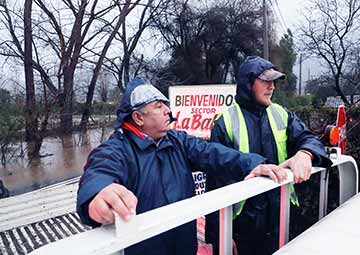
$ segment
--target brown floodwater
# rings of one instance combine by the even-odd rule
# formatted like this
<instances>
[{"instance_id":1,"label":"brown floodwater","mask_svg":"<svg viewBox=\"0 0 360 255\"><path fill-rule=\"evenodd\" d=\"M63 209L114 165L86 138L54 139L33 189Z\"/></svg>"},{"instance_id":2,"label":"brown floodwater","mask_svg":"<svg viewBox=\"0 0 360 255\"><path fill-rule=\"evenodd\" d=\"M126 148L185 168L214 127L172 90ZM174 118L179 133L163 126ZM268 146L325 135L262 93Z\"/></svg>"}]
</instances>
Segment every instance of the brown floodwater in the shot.
<instances>
[{"instance_id":1,"label":"brown floodwater","mask_svg":"<svg viewBox=\"0 0 360 255\"><path fill-rule=\"evenodd\" d=\"M5 166L0 166L0 180L2 180L6 188L10 190L10 195L15 195L30 191L81 175L83 171L83 167L91 150L98 145L114 131L110 128L103 132L100 130L89 130L84 136L79 133L67 136L46 138L44 141L40 151L43 156L39 159L30 161L25 158L17 158L14 162L10 162Z\"/></svg>"}]
</instances>

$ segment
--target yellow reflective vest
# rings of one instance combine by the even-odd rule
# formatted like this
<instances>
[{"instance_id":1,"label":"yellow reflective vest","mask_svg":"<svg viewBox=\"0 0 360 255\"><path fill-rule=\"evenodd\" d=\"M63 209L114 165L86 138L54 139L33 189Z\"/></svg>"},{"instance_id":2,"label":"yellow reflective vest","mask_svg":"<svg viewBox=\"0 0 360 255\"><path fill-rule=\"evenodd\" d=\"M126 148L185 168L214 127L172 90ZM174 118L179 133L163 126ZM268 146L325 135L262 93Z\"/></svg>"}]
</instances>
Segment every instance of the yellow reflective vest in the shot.
<instances>
[{"instance_id":1,"label":"yellow reflective vest","mask_svg":"<svg viewBox=\"0 0 360 255\"><path fill-rule=\"evenodd\" d=\"M226 129L227 134L229 138L234 145L236 149L244 153L249 153L249 141L247 129L245 120L239 105L238 104L234 104L222 113ZM287 139L287 134L288 114L284 108L277 104L273 103L265 109L269 120L270 125L275 141L277 149L278 161L280 163L284 162L287 158L287 149L286 145ZM246 200L245 200L233 205L233 219L239 216L244 206ZM293 205L299 206L298 198L297 198L293 184L291 184L290 190L291 192L290 199Z\"/></svg>"}]
</instances>

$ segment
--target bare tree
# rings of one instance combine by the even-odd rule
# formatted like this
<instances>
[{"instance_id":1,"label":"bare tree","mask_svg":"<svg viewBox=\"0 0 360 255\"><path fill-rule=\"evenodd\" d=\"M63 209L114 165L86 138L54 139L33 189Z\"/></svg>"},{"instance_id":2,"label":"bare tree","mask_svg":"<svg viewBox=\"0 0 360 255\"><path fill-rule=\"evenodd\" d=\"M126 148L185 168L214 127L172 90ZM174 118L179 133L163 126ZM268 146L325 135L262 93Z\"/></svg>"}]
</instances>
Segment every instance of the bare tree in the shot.
<instances>
[{"instance_id":1,"label":"bare tree","mask_svg":"<svg viewBox=\"0 0 360 255\"><path fill-rule=\"evenodd\" d=\"M0 4L0 20L3 26L9 33L9 38L6 37L1 40L0 47L0 54L8 58L12 58L19 59L24 62L24 50L22 46L23 37L24 33L17 33L16 29L17 30L25 31L24 30L20 23L24 23L22 14L23 10L22 9L18 10L11 10L9 9L7 1ZM33 68L40 74L42 79L46 85L53 95L57 95L57 89L48 75L46 71L35 58L32 61Z\"/></svg>"},{"instance_id":2,"label":"bare tree","mask_svg":"<svg viewBox=\"0 0 360 255\"><path fill-rule=\"evenodd\" d=\"M344 88L344 92L348 95L358 95L360 92L360 50L359 43L357 43L357 46L352 49L350 53L350 60L347 66L349 66L348 67L344 76L345 81ZM355 104L359 102L357 102L352 100L350 104Z\"/></svg>"},{"instance_id":3,"label":"bare tree","mask_svg":"<svg viewBox=\"0 0 360 255\"><path fill-rule=\"evenodd\" d=\"M90 113L95 88L98 77L104 60L112 42L119 30L122 24L124 25L125 18L129 13L130 11L134 9L136 5L141 1L137 0L132 3L131 0L125 0L125 4L123 5L119 3L118 5L119 9L119 14L118 19L107 40L102 50L95 67L93 73L91 81L88 88L87 96L85 106L82 117L80 125L81 129L85 131Z\"/></svg>"},{"instance_id":4,"label":"bare tree","mask_svg":"<svg viewBox=\"0 0 360 255\"><path fill-rule=\"evenodd\" d=\"M4 165L10 160L16 156L23 157L22 148L22 144L19 145L18 141L21 140L21 132L24 128L24 119L22 115L22 108L17 106L16 101L16 95L8 90L0 88L0 163ZM20 156L16 153L20 151Z\"/></svg>"},{"instance_id":5,"label":"bare tree","mask_svg":"<svg viewBox=\"0 0 360 255\"><path fill-rule=\"evenodd\" d=\"M136 48L143 33L153 18L153 15L159 12L159 9L163 8L163 3L168 1L166 0L157 0L159 1L149 0L144 1L138 0L133 2L126 0L124 5L119 5L119 15L117 23L111 30L111 32L99 56L94 69L91 81L89 86L85 105L80 126L82 130L86 130L86 126L89 118L92 106L92 102L94 95L94 91L100 70L104 65L104 61L106 61L105 68L116 74L118 85L121 90L125 90L125 84L129 83L130 75L130 60ZM138 19L137 26L131 37L129 37L127 31L129 27L126 21L126 16L136 7L142 11ZM115 59L119 59L118 57L112 58L106 56L108 52L110 45L114 41L120 41L122 46L122 55L121 60L117 64Z\"/></svg>"},{"instance_id":6,"label":"bare tree","mask_svg":"<svg viewBox=\"0 0 360 255\"><path fill-rule=\"evenodd\" d=\"M54 14L42 0L35 0L40 9L47 15L50 24L58 38L56 41L51 38L47 38L54 44L55 50L60 58L60 62L57 76L61 83L61 77L62 79L62 88L60 100L61 109L60 116L63 133L68 133L72 132L72 114L74 95L74 77L77 65L79 63L80 53L84 46L89 43L94 36L91 37L85 40L91 26L95 19L100 17L111 10L115 5L111 5L96 11L98 0L92 1L89 13L86 13L86 8L90 5L90 1L86 0L80 0L78 6L75 6L75 1L67 0L63 0L63 2L69 9L72 13L74 17L73 28L72 26L70 37L66 37L60 22L56 18ZM88 16L87 20L84 19ZM56 44L53 42L59 42Z\"/></svg>"},{"instance_id":7,"label":"bare tree","mask_svg":"<svg viewBox=\"0 0 360 255\"><path fill-rule=\"evenodd\" d=\"M25 72L26 94L25 118L26 124L26 138L28 142L28 154L29 158L36 158L40 156L39 153L41 147L43 136L41 130L38 130L38 119L39 115L36 108L36 100L34 78L33 67L32 63L33 59L32 52L33 52L32 43L32 6L33 0L25 0L24 11L24 66ZM45 120L47 123L47 116Z\"/></svg>"},{"instance_id":8,"label":"bare tree","mask_svg":"<svg viewBox=\"0 0 360 255\"><path fill-rule=\"evenodd\" d=\"M100 99L101 102L106 103L108 102L109 96L109 84L110 82L108 78L109 74L104 72L101 72L98 79L99 85L97 91L99 95Z\"/></svg>"},{"instance_id":9,"label":"bare tree","mask_svg":"<svg viewBox=\"0 0 360 255\"><path fill-rule=\"evenodd\" d=\"M114 1L110 0L103 3L101 7L97 8L98 0L89 1L85 0L76 1L72 0L64 0L56 2L56 7L54 2L39 0L35 0L37 17L32 16L33 24L33 50L36 56L33 59L32 63L33 67L40 75L42 82L44 82L52 95L57 101L60 108L60 115L62 131L66 133L72 132L72 118L74 95L74 79L77 66L80 61L81 52L98 36L104 28L93 29L93 24L98 19L103 17L111 11L121 1ZM2 15L1 20L2 26L8 30L10 36L8 40L3 40L0 45L0 54L18 59L24 61L24 52L22 44L23 38L18 31L25 29L20 26L21 20L20 14L24 11L19 9L10 10L5 2L0 13Z\"/></svg>"},{"instance_id":10,"label":"bare tree","mask_svg":"<svg viewBox=\"0 0 360 255\"><path fill-rule=\"evenodd\" d=\"M123 46L123 51L122 60L118 69L118 86L121 90L125 90L125 85L129 82L130 78L130 59L133 54L135 49L138 45L140 39L145 29L149 27L151 22L155 16L165 11L166 6L169 1L167 0L160 0L156 1L152 0L148 0L146 4L143 8L138 21L136 32L131 36L128 35L127 26L122 26L122 33L118 36Z\"/></svg>"},{"instance_id":11,"label":"bare tree","mask_svg":"<svg viewBox=\"0 0 360 255\"><path fill-rule=\"evenodd\" d=\"M34 81L33 67L32 62L33 58L32 53L32 6L33 0L25 0L24 15L24 66L25 72L26 94L25 119L26 123L26 139L30 141L36 140L36 138L38 135L38 129L37 131L38 124L36 108L35 88Z\"/></svg>"},{"instance_id":12,"label":"bare tree","mask_svg":"<svg viewBox=\"0 0 360 255\"><path fill-rule=\"evenodd\" d=\"M356 32L359 32L360 0L313 0L312 5L307 11L304 16L306 21L301 27L303 49L310 54L317 56L325 62L333 77L334 82L332 87L348 106L350 104L345 95L342 88L342 80L345 72L347 60L350 54L350 50L355 46L356 40Z\"/></svg>"}]
</instances>

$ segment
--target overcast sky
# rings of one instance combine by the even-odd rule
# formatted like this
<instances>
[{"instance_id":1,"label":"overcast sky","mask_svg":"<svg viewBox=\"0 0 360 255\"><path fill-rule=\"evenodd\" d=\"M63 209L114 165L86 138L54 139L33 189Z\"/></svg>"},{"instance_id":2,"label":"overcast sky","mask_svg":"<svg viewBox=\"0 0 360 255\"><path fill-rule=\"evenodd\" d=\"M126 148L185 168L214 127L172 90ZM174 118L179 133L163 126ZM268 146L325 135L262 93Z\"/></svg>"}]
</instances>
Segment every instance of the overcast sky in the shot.
<instances>
[{"instance_id":1,"label":"overcast sky","mask_svg":"<svg viewBox=\"0 0 360 255\"><path fill-rule=\"evenodd\" d=\"M285 22L287 26L291 29L293 29L295 24L300 21L301 12L306 4L307 0L273 0L271 1L275 3L277 1L281 12Z\"/></svg>"},{"instance_id":2,"label":"overcast sky","mask_svg":"<svg viewBox=\"0 0 360 255\"><path fill-rule=\"evenodd\" d=\"M302 16L301 12L304 11L304 7L309 3L309 0L267 0L268 2L269 8L275 9L276 13L276 18L279 23L279 30L282 35L286 30L286 28L290 28L294 35L298 34L297 33L296 27L301 21L301 16ZM309 77L313 76L317 76L321 73L321 69L318 69L319 65L316 61L312 60L306 60L303 64L303 70L302 81L305 82ZM293 72L298 76L299 74L299 66L298 64L294 67ZM11 74L18 73L13 71L12 71ZM3 66L0 66L0 70L3 69ZM18 77L17 75L14 76Z\"/></svg>"},{"instance_id":3,"label":"overcast sky","mask_svg":"<svg viewBox=\"0 0 360 255\"><path fill-rule=\"evenodd\" d=\"M274 4L278 3L281 12L282 18L279 16L279 20L283 18L282 25L280 23L280 31L283 31L283 27L285 26L291 29L296 39L297 31L296 27L301 23L302 17L302 13L304 12L305 8L309 3L309 0L270 0ZM313 59L307 59L303 61L302 70L302 88L304 85L309 78L319 76L324 70L316 59L312 58ZM299 57L296 64L293 69L294 74L299 77ZM280 16L280 14L276 15Z\"/></svg>"}]
</instances>

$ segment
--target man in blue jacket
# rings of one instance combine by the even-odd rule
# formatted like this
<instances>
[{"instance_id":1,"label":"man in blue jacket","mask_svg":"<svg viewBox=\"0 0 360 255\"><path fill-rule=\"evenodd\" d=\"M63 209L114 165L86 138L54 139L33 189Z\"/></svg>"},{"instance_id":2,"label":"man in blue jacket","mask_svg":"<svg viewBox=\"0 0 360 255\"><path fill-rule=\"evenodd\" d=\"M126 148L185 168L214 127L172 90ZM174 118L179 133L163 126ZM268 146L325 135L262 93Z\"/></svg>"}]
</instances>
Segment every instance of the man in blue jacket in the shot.
<instances>
[{"instance_id":1,"label":"man in blue jacket","mask_svg":"<svg viewBox=\"0 0 360 255\"><path fill-rule=\"evenodd\" d=\"M224 111L216 121L211 133L211 141L220 143L228 147L248 153L255 153L263 156L270 163L291 169L294 175L295 183L300 183L310 178L312 165L330 166L331 162L326 156L323 145L316 136L312 134L295 114L286 110L282 106L272 103L271 99L275 88L274 82L279 79L283 79L285 75L277 70L271 62L256 56L251 56L246 58L239 68L237 75L237 87L234 105ZM233 219L233 237L239 254L252 255L258 255L271 254L278 249L279 201L279 188L251 198L232 207L235 219ZM206 241L213 243L214 254L218 254L218 212L206 216ZM212 190L231 183L232 181L217 178L217 176L210 173L207 177L206 190ZM300 206L294 189L291 195L292 204Z\"/></svg>"},{"instance_id":2,"label":"man in blue jacket","mask_svg":"<svg viewBox=\"0 0 360 255\"><path fill-rule=\"evenodd\" d=\"M262 175L266 175L277 181L282 181L286 176L285 170L277 165L265 164L266 159L260 155L249 153L245 154L216 143L210 143L184 133L168 129L172 119L168 99L153 86L139 79L135 79L127 87L117 112L118 118L115 131L110 139L91 152L82 177L80 181L77 202L77 210L83 222L94 227L115 222L112 209L125 220L129 220L134 213L138 214L194 196L195 192L192 171L201 169L207 173L219 174L219 178L224 179L241 180L245 178ZM177 255L189 255L196 254L197 250L196 223L193 221L125 249L125 254L130 255L140 254Z\"/></svg>"}]
</instances>

